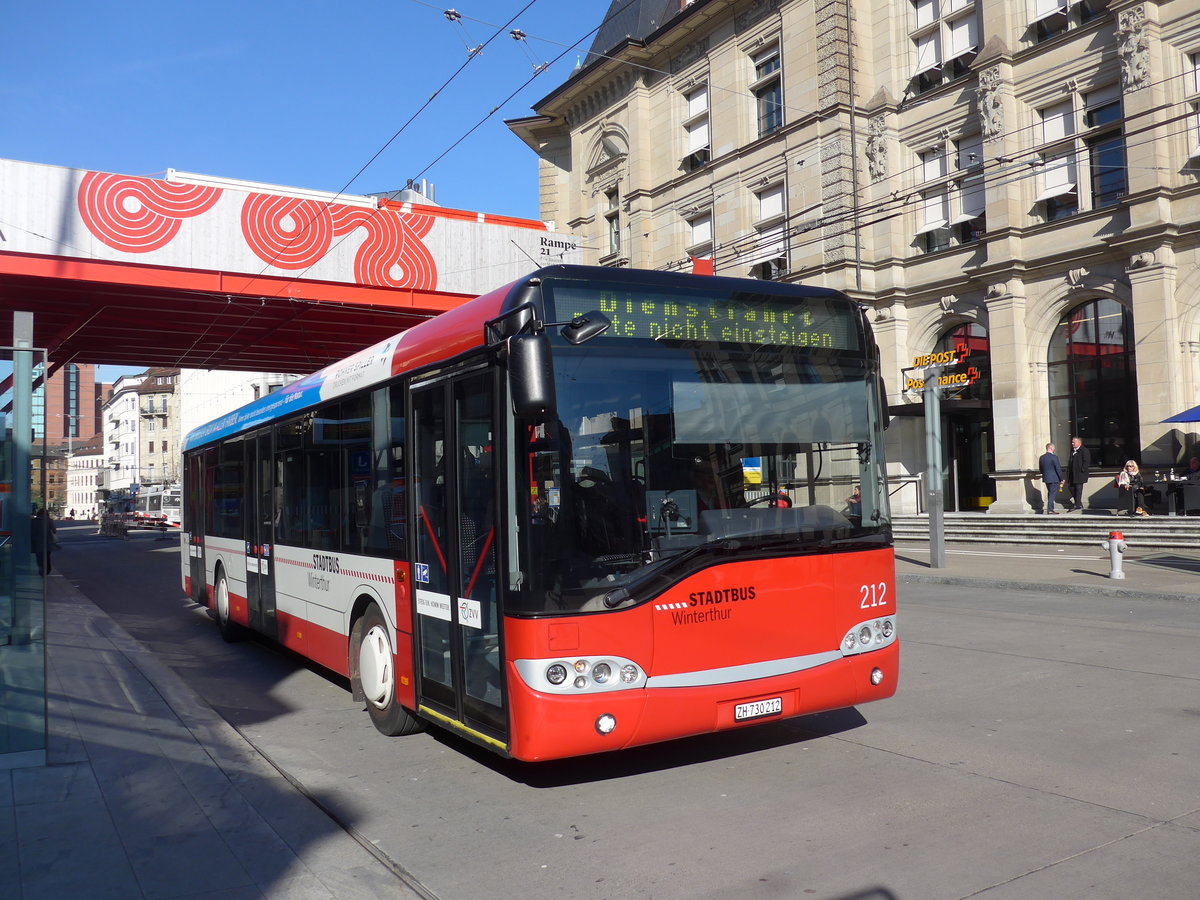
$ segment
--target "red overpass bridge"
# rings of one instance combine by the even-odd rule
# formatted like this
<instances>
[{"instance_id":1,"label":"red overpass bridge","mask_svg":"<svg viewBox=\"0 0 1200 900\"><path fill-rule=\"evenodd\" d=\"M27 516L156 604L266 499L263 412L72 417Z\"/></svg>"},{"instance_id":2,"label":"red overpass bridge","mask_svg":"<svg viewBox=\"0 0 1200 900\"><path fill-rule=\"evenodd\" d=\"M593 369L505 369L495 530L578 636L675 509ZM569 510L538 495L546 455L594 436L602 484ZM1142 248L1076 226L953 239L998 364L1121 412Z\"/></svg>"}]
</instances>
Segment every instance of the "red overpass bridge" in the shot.
<instances>
[{"instance_id":1,"label":"red overpass bridge","mask_svg":"<svg viewBox=\"0 0 1200 900\"><path fill-rule=\"evenodd\" d=\"M0 345L12 346L13 311L34 313L34 346L47 349L52 370L68 362L308 373L543 265L581 260L578 239L550 232L543 223L366 196L339 195L169 171L159 179L71 169L0 159Z\"/></svg>"}]
</instances>

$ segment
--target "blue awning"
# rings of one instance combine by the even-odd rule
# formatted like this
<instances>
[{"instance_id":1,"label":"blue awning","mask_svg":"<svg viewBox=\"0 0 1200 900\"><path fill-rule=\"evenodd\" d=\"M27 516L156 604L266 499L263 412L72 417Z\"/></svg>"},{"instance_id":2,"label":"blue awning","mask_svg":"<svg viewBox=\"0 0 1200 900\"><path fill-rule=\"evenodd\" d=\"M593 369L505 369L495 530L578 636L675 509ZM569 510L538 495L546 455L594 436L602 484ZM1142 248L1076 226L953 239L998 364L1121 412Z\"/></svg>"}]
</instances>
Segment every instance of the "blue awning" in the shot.
<instances>
[{"instance_id":1,"label":"blue awning","mask_svg":"<svg viewBox=\"0 0 1200 900\"><path fill-rule=\"evenodd\" d=\"M1200 422L1200 405L1192 408L1164 420L1163 423L1177 423Z\"/></svg>"}]
</instances>

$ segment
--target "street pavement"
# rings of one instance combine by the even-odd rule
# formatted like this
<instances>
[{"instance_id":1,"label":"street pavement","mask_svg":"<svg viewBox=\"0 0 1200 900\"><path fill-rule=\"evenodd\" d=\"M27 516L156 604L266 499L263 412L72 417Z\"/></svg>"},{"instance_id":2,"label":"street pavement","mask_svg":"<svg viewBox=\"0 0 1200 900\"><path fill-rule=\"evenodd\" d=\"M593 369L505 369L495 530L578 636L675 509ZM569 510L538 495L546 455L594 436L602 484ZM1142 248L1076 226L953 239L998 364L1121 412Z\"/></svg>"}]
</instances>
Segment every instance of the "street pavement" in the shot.
<instances>
[{"instance_id":1,"label":"street pavement","mask_svg":"<svg viewBox=\"0 0 1200 900\"><path fill-rule=\"evenodd\" d=\"M48 577L46 624L49 741L46 766L0 772L0 897L28 900L66 897L107 898L408 898L433 896L401 868L346 831L201 700L186 683L59 574Z\"/></svg>"},{"instance_id":2,"label":"street pavement","mask_svg":"<svg viewBox=\"0 0 1200 900\"><path fill-rule=\"evenodd\" d=\"M48 765L0 772L0 896L26 899L61 896L174 898L223 897L349 898L434 897L412 875L330 818L319 805L211 709L177 674L159 661L62 576L49 577L46 622L49 734ZM1132 548L1123 557L1124 579L1112 579L1109 557L1097 542L1096 549L947 544L945 566L932 568L926 541L896 545L897 573L903 603L905 585L944 583L1018 590L1044 590L1193 601L1200 592L1200 555Z\"/></svg>"},{"instance_id":3,"label":"street pavement","mask_svg":"<svg viewBox=\"0 0 1200 900\"><path fill-rule=\"evenodd\" d=\"M1134 597L1148 595L1157 598L1172 597L1187 601L1200 600L1200 553L1174 550L1161 551L1151 547L1128 546L1121 559L1122 578L1114 578L1109 551L1100 547L1107 534L1102 530L1098 533L1095 549L1075 546L1056 548L1052 545L995 545L947 542L943 567L930 566L930 551L928 541L896 543L897 580L901 585L927 583L974 585L984 584L993 588L1043 591L1047 589L1083 594L1102 592L1109 595Z\"/></svg>"}]
</instances>

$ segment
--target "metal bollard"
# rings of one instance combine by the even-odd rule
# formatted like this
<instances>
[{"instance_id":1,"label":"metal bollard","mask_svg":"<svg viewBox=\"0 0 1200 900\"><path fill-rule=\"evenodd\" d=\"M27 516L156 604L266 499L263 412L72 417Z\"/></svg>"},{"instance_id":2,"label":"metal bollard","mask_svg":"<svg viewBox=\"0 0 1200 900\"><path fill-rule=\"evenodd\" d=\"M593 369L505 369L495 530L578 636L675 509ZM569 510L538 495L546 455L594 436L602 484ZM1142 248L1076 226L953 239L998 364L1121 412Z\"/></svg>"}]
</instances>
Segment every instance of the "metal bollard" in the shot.
<instances>
[{"instance_id":1,"label":"metal bollard","mask_svg":"<svg viewBox=\"0 0 1200 900\"><path fill-rule=\"evenodd\" d=\"M1108 577L1112 579L1125 579L1125 574L1122 569L1122 555L1127 548L1122 532L1114 531L1109 534L1108 540L1103 541L1101 546L1109 551L1110 557L1111 570Z\"/></svg>"}]
</instances>

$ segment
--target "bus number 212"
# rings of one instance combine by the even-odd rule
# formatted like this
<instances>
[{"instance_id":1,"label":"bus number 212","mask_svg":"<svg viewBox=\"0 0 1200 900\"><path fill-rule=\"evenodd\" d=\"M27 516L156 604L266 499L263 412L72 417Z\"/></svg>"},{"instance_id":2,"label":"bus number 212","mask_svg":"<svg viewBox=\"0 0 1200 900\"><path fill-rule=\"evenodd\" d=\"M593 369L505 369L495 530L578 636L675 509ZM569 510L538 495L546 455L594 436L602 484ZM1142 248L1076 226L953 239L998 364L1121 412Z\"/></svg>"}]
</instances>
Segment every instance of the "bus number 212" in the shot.
<instances>
[{"instance_id":1,"label":"bus number 212","mask_svg":"<svg viewBox=\"0 0 1200 900\"><path fill-rule=\"evenodd\" d=\"M880 582L876 584L865 584L860 586L861 599L860 608L867 609L887 605L886 596L887 587L885 582Z\"/></svg>"}]
</instances>

